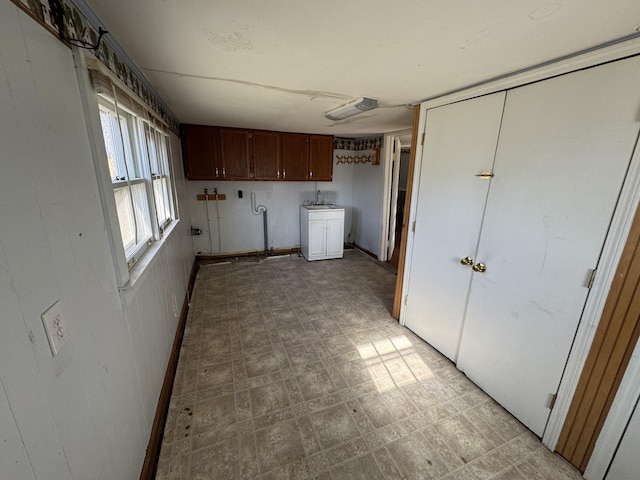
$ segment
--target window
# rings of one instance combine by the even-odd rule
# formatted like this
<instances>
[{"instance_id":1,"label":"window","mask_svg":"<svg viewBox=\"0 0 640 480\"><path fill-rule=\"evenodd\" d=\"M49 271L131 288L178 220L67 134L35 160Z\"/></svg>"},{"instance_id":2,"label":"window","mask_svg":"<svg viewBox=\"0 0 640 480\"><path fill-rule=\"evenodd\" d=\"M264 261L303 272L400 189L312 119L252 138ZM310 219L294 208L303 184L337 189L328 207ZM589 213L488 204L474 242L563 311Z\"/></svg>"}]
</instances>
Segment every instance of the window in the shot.
<instances>
[{"instance_id":1,"label":"window","mask_svg":"<svg viewBox=\"0 0 640 480\"><path fill-rule=\"evenodd\" d=\"M170 147L168 136L157 127L157 122L138 105L125 95L117 95L116 89L112 88L112 95L99 94L98 99L100 119L122 241L129 270L153 243L161 239L167 226L176 219L172 179L169 158Z\"/></svg>"}]
</instances>

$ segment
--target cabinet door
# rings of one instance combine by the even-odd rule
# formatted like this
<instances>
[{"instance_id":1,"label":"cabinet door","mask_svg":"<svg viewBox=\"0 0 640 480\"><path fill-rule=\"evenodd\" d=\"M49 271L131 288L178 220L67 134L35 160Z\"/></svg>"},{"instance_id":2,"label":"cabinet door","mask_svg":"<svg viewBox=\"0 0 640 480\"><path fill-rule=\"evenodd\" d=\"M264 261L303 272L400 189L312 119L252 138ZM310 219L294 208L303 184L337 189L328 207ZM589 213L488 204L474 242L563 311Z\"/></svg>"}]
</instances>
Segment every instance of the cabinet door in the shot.
<instances>
[{"instance_id":1,"label":"cabinet door","mask_svg":"<svg viewBox=\"0 0 640 480\"><path fill-rule=\"evenodd\" d=\"M243 129L219 128L221 160L222 166L222 177L227 180L250 180L250 154L249 131Z\"/></svg>"},{"instance_id":2,"label":"cabinet door","mask_svg":"<svg viewBox=\"0 0 640 480\"><path fill-rule=\"evenodd\" d=\"M309 220L309 258L320 257L324 257L327 251L326 240L327 234L326 236L327 221L323 219L317 220Z\"/></svg>"},{"instance_id":3,"label":"cabinet door","mask_svg":"<svg viewBox=\"0 0 640 480\"><path fill-rule=\"evenodd\" d=\"M491 179L477 177L481 172L491 172L497 143L505 96L504 92L494 94L433 109L427 112L425 141L421 160L416 173L419 177L418 198L416 208L416 220L410 264L410 276L408 282L408 299L404 317L407 326L450 359L456 360L462 331L466 300L472 271L470 266L464 266L459 262L466 257L474 259L487 195Z\"/></svg>"},{"instance_id":4,"label":"cabinet door","mask_svg":"<svg viewBox=\"0 0 640 480\"><path fill-rule=\"evenodd\" d=\"M281 135L279 132L265 131L253 131L251 135L252 137L252 162L254 178L257 180L276 180L280 179L281 163Z\"/></svg>"},{"instance_id":5,"label":"cabinet door","mask_svg":"<svg viewBox=\"0 0 640 480\"><path fill-rule=\"evenodd\" d=\"M307 181L309 164L309 135L305 134L289 133L282 133L282 180L293 181Z\"/></svg>"},{"instance_id":6,"label":"cabinet door","mask_svg":"<svg viewBox=\"0 0 640 480\"><path fill-rule=\"evenodd\" d=\"M486 273L474 273L457 367L539 436L543 434L549 414L549 399L557 390L588 293L587 279L591 269L596 268L603 244L638 134L637 114L640 103L640 59L632 58L508 91L492 183L476 261L486 263Z\"/></svg>"},{"instance_id":7,"label":"cabinet door","mask_svg":"<svg viewBox=\"0 0 640 480\"><path fill-rule=\"evenodd\" d=\"M326 242L326 253L329 258L338 258L342 257L344 245L344 218L337 218L335 219L328 219L326 222L327 226L326 235L327 239Z\"/></svg>"},{"instance_id":8,"label":"cabinet door","mask_svg":"<svg viewBox=\"0 0 640 480\"><path fill-rule=\"evenodd\" d=\"M221 175L219 158L217 128L213 127L197 125L182 125L182 144L186 174L188 179L193 180L209 180L218 179Z\"/></svg>"},{"instance_id":9,"label":"cabinet door","mask_svg":"<svg viewBox=\"0 0 640 480\"><path fill-rule=\"evenodd\" d=\"M331 181L333 168L333 136L319 135L309 135L309 180L316 181Z\"/></svg>"}]
</instances>

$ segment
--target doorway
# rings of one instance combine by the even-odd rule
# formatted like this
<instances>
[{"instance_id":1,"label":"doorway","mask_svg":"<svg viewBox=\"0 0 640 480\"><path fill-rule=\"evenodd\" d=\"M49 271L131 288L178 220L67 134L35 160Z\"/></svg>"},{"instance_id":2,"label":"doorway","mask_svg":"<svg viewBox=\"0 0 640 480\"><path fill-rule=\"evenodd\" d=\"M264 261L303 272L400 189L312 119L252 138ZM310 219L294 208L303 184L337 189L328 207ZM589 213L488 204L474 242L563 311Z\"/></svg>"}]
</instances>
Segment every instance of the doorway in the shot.
<instances>
[{"instance_id":1,"label":"doorway","mask_svg":"<svg viewBox=\"0 0 640 480\"><path fill-rule=\"evenodd\" d=\"M410 131L385 135L385 172L384 191L383 226L380 259L395 269L398 268L402 230L402 224L406 199L411 142L412 136Z\"/></svg>"}]
</instances>

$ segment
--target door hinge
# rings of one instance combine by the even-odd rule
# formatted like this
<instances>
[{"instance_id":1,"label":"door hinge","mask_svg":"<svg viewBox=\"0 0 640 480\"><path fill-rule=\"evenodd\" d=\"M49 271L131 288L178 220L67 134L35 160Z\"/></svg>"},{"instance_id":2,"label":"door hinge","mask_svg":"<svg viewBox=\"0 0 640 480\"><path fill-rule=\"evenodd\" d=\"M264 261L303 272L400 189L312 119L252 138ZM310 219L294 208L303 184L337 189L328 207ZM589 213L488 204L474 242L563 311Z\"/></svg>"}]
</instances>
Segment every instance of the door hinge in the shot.
<instances>
[{"instance_id":1,"label":"door hinge","mask_svg":"<svg viewBox=\"0 0 640 480\"><path fill-rule=\"evenodd\" d=\"M549 410L553 410L554 407L557 399L557 394L552 394L550 397L548 405Z\"/></svg>"},{"instance_id":2,"label":"door hinge","mask_svg":"<svg viewBox=\"0 0 640 480\"><path fill-rule=\"evenodd\" d=\"M408 300L408 295L405 295L404 300L404 305L407 306Z\"/></svg>"},{"instance_id":3,"label":"door hinge","mask_svg":"<svg viewBox=\"0 0 640 480\"><path fill-rule=\"evenodd\" d=\"M492 172L482 172L480 173L475 175L475 176L480 178L481 179L491 179L494 177L494 173Z\"/></svg>"},{"instance_id":4,"label":"door hinge","mask_svg":"<svg viewBox=\"0 0 640 480\"><path fill-rule=\"evenodd\" d=\"M412 226L412 233L415 233L416 225L416 221L413 221Z\"/></svg>"},{"instance_id":5,"label":"door hinge","mask_svg":"<svg viewBox=\"0 0 640 480\"><path fill-rule=\"evenodd\" d=\"M591 289L594 283L597 271L597 269L592 269L587 283L587 288L590 289Z\"/></svg>"},{"instance_id":6,"label":"door hinge","mask_svg":"<svg viewBox=\"0 0 640 480\"><path fill-rule=\"evenodd\" d=\"M423 132L421 139L421 145L425 145L424 144L426 133Z\"/></svg>"}]
</instances>

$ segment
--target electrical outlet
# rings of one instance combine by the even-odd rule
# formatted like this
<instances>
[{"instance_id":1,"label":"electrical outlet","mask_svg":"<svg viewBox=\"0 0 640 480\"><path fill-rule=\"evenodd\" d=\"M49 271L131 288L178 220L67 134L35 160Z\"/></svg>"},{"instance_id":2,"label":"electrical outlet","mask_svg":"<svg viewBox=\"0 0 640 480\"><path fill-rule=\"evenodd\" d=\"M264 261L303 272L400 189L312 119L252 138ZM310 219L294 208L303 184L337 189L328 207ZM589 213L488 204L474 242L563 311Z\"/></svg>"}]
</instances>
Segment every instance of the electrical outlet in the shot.
<instances>
[{"instance_id":1,"label":"electrical outlet","mask_svg":"<svg viewBox=\"0 0 640 480\"><path fill-rule=\"evenodd\" d=\"M48 310L44 312L41 316L45 330L53 356L56 356L68 339L68 334L60 302L56 301Z\"/></svg>"}]
</instances>

